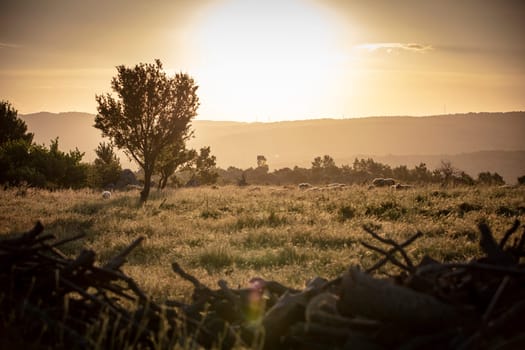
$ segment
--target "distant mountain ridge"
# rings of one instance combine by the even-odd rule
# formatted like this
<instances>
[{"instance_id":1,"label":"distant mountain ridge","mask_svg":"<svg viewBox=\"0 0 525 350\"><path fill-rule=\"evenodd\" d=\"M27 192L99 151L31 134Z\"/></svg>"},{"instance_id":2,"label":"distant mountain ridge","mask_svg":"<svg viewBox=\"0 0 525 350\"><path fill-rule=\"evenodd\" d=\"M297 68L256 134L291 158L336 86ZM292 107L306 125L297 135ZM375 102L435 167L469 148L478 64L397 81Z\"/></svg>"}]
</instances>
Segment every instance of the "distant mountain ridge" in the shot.
<instances>
[{"instance_id":1,"label":"distant mountain ridge","mask_svg":"<svg viewBox=\"0 0 525 350\"><path fill-rule=\"evenodd\" d=\"M223 121L192 121L196 137L189 142L191 147L211 146L212 151L217 157L218 165L224 168L230 166L245 168L256 165L256 155L265 155L271 169L298 166L309 167L314 157L330 154L338 165L352 163L355 157L371 157L379 161L393 165L405 164L411 166L425 161L430 168L438 167L441 160L449 160L457 167L475 176L481 171L497 171L509 182L515 182L517 176L525 175L525 112L507 112L503 113L475 113L418 117L372 117L348 119L324 119L263 123L247 123ZM64 150L77 148L86 153L85 160L90 162L95 158L94 151L101 139L100 131L93 127L94 114L74 112L54 114L43 112L20 116L26 122L30 131L35 133L35 142L49 144L49 140L59 136L59 147ZM122 155L121 160L125 166L130 166Z\"/></svg>"}]
</instances>

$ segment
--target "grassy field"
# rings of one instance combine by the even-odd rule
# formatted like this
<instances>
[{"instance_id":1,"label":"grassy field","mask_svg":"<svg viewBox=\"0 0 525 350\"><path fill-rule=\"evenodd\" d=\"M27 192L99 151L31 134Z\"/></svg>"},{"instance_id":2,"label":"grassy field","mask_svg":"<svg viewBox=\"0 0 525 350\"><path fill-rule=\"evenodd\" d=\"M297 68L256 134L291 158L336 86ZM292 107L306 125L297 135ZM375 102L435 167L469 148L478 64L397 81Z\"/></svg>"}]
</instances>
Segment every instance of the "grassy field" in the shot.
<instances>
[{"instance_id":1,"label":"grassy field","mask_svg":"<svg viewBox=\"0 0 525 350\"><path fill-rule=\"evenodd\" d=\"M352 264L358 264L366 268L378 260L378 255L363 247L358 241L370 239L362 225L371 225L381 234L401 242L419 230L424 235L407 249L416 262L426 254L440 261L464 261L479 254L477 222L484 218L499 238L517 217L523 222L525 215L525 188L461 187L445 189L438 187L424 187L400 191L353 186L335 190L307 191L294 188L249 186L244 188L231 187L183 189L154 192L145 206L138 207L138 192L116 193L108 200L103 200L100 193L87 190L50 192L30 189L23 193L13 190L0 192L0 235L28 231L37 219L42 221L46 232L56 235L59 239L85 232L86 238L71 243L62 249L67 255L75 256L83 247L96 250L100 264L113 256L139 236L145 236L143 244L130 255L123 270L135 279L144 290L158 301L188 298L192 286L171 272L171 263L175 261L210 287L216 288L218 280L222 278L232 286L245 286L251 278L257 276L278 281L290 287L303 288L306 281L316 276L328 278L338 276Z\"/></svg>"}]
</instances>

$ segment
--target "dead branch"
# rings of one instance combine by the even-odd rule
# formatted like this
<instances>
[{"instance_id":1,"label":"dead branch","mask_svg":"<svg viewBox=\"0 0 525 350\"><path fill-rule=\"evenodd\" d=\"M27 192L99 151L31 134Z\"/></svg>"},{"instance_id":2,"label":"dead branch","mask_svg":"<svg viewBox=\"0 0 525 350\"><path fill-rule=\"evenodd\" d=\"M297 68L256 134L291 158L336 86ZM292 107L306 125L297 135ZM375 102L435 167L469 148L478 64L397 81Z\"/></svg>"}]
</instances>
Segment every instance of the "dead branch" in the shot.
<instances>
[{"instance_id":1,"label":"dead branch","mask_svg":"<svg viewBox=\"0 0 525 350\"><path fill-rule=\"evenodd\" d=\"M172 269L173 271L184 279L190 282L197 289L211 291L208 287L201 283L198 279L191 275L187 273L182 269L178 263L174 262L172 264Z\"/></svg>"},{"instance_id":2,"label":"dead branch","mask_svg":"<svg viewBox=\"0 0 525 350\"><path fill-rule=\"evenodd\" d=\"M136 248L144 239L144 237L139 237L121 252L116 256L114 257L104 265L104 268L112 270L116 270L120 268L125 262L126 257L130 254L132 250Z\"/></svg>"},{"instance_id":3,"label":"dead branch","mask_svg":"<svg viewBox=\"0 0 525 350\"><path fill-rule=\"evenodd\" d=\"M483 251L486 255L485 260L489 263L505 265L509 265L513 264L514 260L511 256L507 253L497 244L489 227L486 223L482 221L478 226L481 236L480 242L480 246Z\"/></svg>"},{"instance_id":4,"label":"dead branch","mask_svg":"<svg viewBox=\"0 0 525 350\"><path fill-rule=\"evenodd\" d=\"M457 309L451 306L441 302L431 296L424 294L396 285L385 280L375 279L355 268L351 268L343 275L341 298L337 309L344 315L358 315L370 319L402 325L408 329L437 328L446 324L453 326L455 322L461 320Z\"/></svg>"},{"instance_id":5,"label":"dead branch","mask_svg":"<svg viewBox=\"0 0 525 350\"><path fill-rule=\"evenodd\" d=\"M510 236L516 232L520 225L520 221L517 219L516 219L513 224L505 233L502 239L500 240L499 245L500 249L504 249L505 246Z\"/></svg>"}]
</instances>

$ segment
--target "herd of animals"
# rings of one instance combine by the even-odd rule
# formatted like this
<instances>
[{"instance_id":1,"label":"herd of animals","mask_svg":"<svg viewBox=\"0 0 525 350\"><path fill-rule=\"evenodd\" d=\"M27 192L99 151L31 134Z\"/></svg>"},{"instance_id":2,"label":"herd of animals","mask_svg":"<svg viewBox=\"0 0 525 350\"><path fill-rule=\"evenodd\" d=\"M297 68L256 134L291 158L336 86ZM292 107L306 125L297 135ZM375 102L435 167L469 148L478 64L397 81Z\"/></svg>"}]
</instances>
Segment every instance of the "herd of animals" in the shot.
<instances>
[{"instance_id":1,"label":"herd of animals","mask_svg":"<svg viewBox=\"0 0 525 350\"><path fill-rule=\"evenodd\" d=\"M371 183L369 189L385 187L389 187L396 190L400 190L409 189L413 188L413 185L398 183L392 178L375 178ZM311 191L318 191L326 189L341 189L347 187L346 184L339 183L335 183L329 184L323 187L314 186L309 183L301 183L297 186L300 190ZM102 199L110 199L112 195L112 190L104 190L102 193ZM132 189L139 190L143 189L139 186L133 185L128 185L127 191L128 190ZM214 188L218 188L215 185Z\"/></svg>"},{"instance_id":2,"label":"herd of animals","mask_svg":"<svg viewBox=\"0 0 525 350\"><path fill-rule=\"evenodd\" d=\"M391 178L376 178L373 179L369 188L370 189L382 187L389 187L398 190L414 188L412 187L414 186L406 184L398 183L393 179ZM299 189L306 190L311 190L332 189L343 188L348 185L337 183L330 184L323 187L315 187L308 183L302 183L298 185Z\"/></svg>"}]
</instances>

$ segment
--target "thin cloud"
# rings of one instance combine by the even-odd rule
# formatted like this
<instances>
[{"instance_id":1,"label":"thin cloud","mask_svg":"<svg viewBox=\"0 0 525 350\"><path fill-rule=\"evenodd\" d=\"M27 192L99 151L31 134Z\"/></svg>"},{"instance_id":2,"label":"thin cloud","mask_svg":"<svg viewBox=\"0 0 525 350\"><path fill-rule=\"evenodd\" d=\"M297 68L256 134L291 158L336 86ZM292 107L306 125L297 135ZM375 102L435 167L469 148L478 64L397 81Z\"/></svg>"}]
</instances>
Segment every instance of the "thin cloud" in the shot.
<instances>
[{"instance_id":1,"label":"thin cloud","mask_svg":"<svg viewBox=\"0 0 525 350\"><path fill-rule=\"evenodd\" d=\"M525 48L517 46L508 46L504 47L498 46L466 46L468 45L462 46L444 45L437 48L441 51L445 51L462 54L492 54L509 55L507 54L523 55L525 52Z\"/></svg>"},{"instance_id":2,"label":"thin cloud","mask_svg":"<svg viewBox=\"0 0 525 350\"><path fill-rule=\"evenodd\" d=\"M7 49L20 48L21 46L21 45L9 43L4 42L0 42L0 49Z\"/></svg>"},{"instance_id":3,"label":"thin cloud","mask_svg":"<svg viewBox=\"0 0 525 350\"><path fill-rule=\"evenodd\" d=\"M354 46L354 48L362 50L366 50L370 52L379 51L386 51L387 53L391 53L395 51L406 51L423 53L434 49L431 45L427 45L416 43L365 43L367 44L362 44Z\"/></svg>"}]
</instances>

